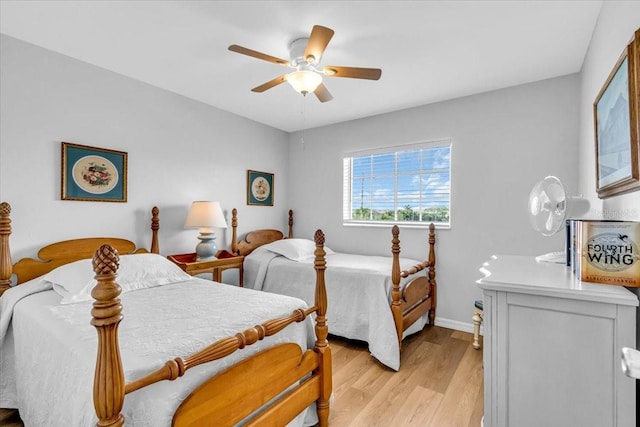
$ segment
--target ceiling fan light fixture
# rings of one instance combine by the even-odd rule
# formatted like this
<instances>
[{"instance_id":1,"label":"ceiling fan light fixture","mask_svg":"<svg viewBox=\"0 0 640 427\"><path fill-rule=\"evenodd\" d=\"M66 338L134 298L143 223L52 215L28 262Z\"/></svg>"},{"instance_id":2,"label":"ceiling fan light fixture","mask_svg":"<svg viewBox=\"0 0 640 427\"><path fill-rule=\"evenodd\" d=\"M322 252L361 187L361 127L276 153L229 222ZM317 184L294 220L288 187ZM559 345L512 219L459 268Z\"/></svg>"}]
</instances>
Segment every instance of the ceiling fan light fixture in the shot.
<instances>
[{"instance_id":1,"label":"ceiling fan light fixture","mask_svg":"<svg viewBox=\"0 0 640 427\"><path fill-rule=\"evenodd\" d=\"M286 75L286 79L293 88L298 92L304 95L314 92L318 86L322 83L322 76L314 71L306 70L298 70L300 71L295 71Z\"/></svg>"}]
</instances>

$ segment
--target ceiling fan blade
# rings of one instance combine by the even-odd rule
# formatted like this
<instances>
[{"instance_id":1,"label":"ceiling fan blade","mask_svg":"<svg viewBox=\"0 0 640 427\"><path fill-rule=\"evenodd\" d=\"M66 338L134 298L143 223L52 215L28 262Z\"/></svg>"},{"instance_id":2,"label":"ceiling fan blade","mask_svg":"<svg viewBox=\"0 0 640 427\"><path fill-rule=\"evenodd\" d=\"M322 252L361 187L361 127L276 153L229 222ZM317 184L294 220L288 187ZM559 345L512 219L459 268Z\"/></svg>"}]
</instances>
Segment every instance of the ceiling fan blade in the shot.
<instances>
[{"instance_id":1,"label":"ceiling fan blade","mask_svg":"<svg viewBox=\"0 0 640 427\"><path fill-rule=\"evenodd\" d=\"M313 56L318 63L330 40L334 34L333 30L329 28L317 25L316 24L313 28L304 53L305 61L310 57L308 56Z\"/></svg>"},{"instance_id":2,"label":"ceiling fan blade","mask_svg":"<svg viewBox=\"0 0 640 427\"><path fill-rule=\"evenodd\" d=\"M290 66L289 61L266 54L250 49L241 46L235 45L231 45L227 48L231 51L249 56L266 61L286 66Z\"/></svg>"},{"instance_id":3,"label":"ceiling fan blade","mask_svg":"<svg viewBox=\"0 0 640 427\"><path fill-rule=\"evenodd\" d=\"M322 83L315 89L314 93L318 99L322 102L326 102L331 100L334 98L333 97L323 83Z\"/></svg>"},{"instance_id":4,"label":"ceiling fan blade","mask_svg":"<svg viewBox=\"0 0 640 427\"><path fill-rule=\"evenodd\" d=\"M381 69L367 68L352 67L332 66L325 66L323 69L323 73L328 76L333 77L338 77L357 78L364 79L377 80L381 77L382 71Z\"/></svg>"},{"instance_id":5,"label":"ceiling fan blade","mask_svg":"<svg viewBox=\"0 0 640 427\"><path fill-rule=\"evenodd\" d=\"M252 89L250 89L254 92L259 92L259 93L263 92L280 84L286 81L285 79L285 75L281 75L263 84Z\"/></svg>"}]
</instances>

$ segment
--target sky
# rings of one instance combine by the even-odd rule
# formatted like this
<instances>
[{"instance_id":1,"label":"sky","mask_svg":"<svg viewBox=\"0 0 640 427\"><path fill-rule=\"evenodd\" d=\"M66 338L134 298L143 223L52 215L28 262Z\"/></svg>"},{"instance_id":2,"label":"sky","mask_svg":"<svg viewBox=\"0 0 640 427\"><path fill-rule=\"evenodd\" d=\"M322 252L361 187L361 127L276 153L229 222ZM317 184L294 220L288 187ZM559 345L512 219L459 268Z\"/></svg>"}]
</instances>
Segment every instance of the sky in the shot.
<instances>
[{"instance_id":1,"label":"sky","mask_svg":"<svg viewBox=\"0 0 640 427\"><path fill-rule=\"evenodd\" d=\"M396 205L401 209L407 206L411 206L413 210L437 206L448 206L450 197L450 145L430 148L419 148L393 153L372 154L353 158L353 181L351 203L352 210L362 207L378 210L394 210ZM398 186L397 199L395 197L396 182Z\"/></svg>"}]
</instances>

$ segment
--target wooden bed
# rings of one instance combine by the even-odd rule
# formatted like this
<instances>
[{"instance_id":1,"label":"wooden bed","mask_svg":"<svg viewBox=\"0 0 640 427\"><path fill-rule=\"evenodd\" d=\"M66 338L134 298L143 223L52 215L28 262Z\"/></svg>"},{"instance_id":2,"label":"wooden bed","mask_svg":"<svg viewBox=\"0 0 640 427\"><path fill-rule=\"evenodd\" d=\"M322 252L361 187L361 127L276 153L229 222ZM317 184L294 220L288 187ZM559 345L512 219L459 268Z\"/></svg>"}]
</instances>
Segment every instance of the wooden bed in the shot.
<instances>
[{"instance_id":1,"label":"wooden bed","mask_svg":"<svg viewBox=\"0 0 640 427\"><path fill-rule=\"evenodd\" d=\"M399 228L396 224L392 227L391 256L388 260L389 264L389 273L392 284L390 295L390 309L395 326L399 350L405 332L419 319L428 314L428 324L434 325L437 299L435 237L435 227L432 222L429 226L428 239L429 250L427 259L422 262L417 262L408 268L401 269L400 252ZM232 251L237 254L246 256L259 247L272 242L287 238L293 238L293 211L289 210L288 231L286 236L278 230L269 229L250 231L240 241L237 237L237 209L232 209ZM425 270L427 274L417 274ZM401 281L405 281L402 287ZM247 267L245 262L245 272Z\"/></svg>"},{"instance_id":2,"label":"wooden bed","mask_svg":"<svg viewBox=\"0 0 640 427\"><path fill-rule=\"evenodd\" d=\"M11 231L10 206L6 203L0 203L0 296L9 289L12 274L16 274L19 284L40 276L59 266L93 256L92 264L97 282L91 293L94 298L91 323L98 332L97 358L93 383L93 400L99 426L121 426L126 422L121 412L127 395L164 380L176 380L192 368L228 356L265 338L277 334L291 324L304 320L315 312L315 344L313 350L304 351L296 344L280 343L241 360L206 380L183 400L173 415L172 426L233 425L250 417L246 425L284 425L310 405L315 403L320 427L328 425L329 399L331 392L331 351L327 341L328 329L326 319L327 302L324 279L325 268L324 235L320 229L315 234L316 247L314 265L317 286L314 306L295 309L290 315L267 320L258 325L217 341L186 357L177 357L166 361L163 367L129 382L125 382L124 369L119 347L118 328L123 318L118 281L119 254L148 253L145 249L136 249L132 241L116 238L94 238L70 240L46 246L38 252L39 260L24 259L12 266L9 245ZM158 208L152 209L152 253L159 253L158 238Z\"/></svg>"}]
</instances>

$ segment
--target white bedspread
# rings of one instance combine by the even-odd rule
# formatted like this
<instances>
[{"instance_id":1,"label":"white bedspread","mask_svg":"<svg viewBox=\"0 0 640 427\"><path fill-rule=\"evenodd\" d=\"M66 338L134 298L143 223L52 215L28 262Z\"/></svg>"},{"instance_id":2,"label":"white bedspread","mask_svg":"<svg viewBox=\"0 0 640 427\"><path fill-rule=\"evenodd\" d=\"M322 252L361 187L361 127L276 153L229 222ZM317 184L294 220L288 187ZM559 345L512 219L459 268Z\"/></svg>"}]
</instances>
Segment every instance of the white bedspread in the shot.
<instances>
[{"instance_id":1,"label":"white bedspread","mask_svg":"<svg viewBox=\"0 0 640 427\"><path fill-rule=\"evenodd\" d=\"M400 367L400 353L395 326L390 308L392 283L390 275L392 266L390 257L369 256L339 253L326 255L327 267L325 273L328 303L327 318L330 333L337 336L364 341L368 343L371 354L382 363L396 371ZM310 305L314 303L315 271L308 265L313 263L313 259L296 262L259 247L244 259L244 286L268 292L292 296L305 300ZM428 321L428 315L417 321L405 332L405 336L420 331ZM400 264L402 271L420 263L416 260L401 258ZM402 279L401 288L413 278Z\"/></svg>"},{"instance_id":2,"label":"white bedspread","mask_svg":"<svg viewBox=\"0 0 640 427\"><path fill-rule=\"evenodd\" d=\"M97 335L94 327L90 325L90 302L59 306L60 296L45 289L35 280L5 292L1 299L0 326L0 367L2 371L0 406L18 408L26 426L72 426L85 427L96 424L92 399L92 385L96 359ZM122 295L124 318L119 327L119 339L126 380L129 381L160 367L168 360L178 356L186 356L217 340L244 330L271 318L288 315L295 309L307 305L298 299L272 295L195 278L191 281L129 292ZM196 386L216 372L240 359L279 342L296 342L304 349L312 347L314 339L312 321L308 320L291 325L282 332L237 352L230 357L193 368L174 382L164 381L127 395L123 411L127 426L148 427L169 426L172 415L179 404ZM295 422L299 425L303 422L300 416Z\"/></svg>"}]
</instances>

